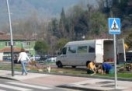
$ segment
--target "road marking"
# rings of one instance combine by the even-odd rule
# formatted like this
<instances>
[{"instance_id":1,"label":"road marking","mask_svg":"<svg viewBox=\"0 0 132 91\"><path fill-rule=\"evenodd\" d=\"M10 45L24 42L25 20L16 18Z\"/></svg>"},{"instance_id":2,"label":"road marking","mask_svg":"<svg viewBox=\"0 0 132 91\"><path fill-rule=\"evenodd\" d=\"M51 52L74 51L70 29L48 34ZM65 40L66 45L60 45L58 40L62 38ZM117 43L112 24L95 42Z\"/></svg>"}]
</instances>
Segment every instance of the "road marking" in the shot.
<instances>
[{"instance_id":1,"label":"road marking","mask_svg":"<svg viewBox=\"0 0 132 91\"><path fill-rule=\"evenodd\" d=\"M0 87L2 87L15 90L24 91L31 91L31 89L22 88L14 86L7 85L1 84L0 83Z\"/></svg>"},{"instance_id":2,"label":"road marking","mask_svg":"<svg viewBox=\"0 0 132 91\"><path fill-rule=\"evenodd\" d=\"M0 89L0 91L7 91L5 90L4 90Z\"/></svg>"},{"instance_id":3,"label":"road marking","mask_svg":"<svg viewBox=\"0 0 132 91\"><path fill-rule=\"evenodd\" d=\"M22 86L30 87L40 89L44 90L48 89L52 89L53 88L39 86L27 84L16 82L7 82L10 84Z\"/></svg>"}]
</instances>

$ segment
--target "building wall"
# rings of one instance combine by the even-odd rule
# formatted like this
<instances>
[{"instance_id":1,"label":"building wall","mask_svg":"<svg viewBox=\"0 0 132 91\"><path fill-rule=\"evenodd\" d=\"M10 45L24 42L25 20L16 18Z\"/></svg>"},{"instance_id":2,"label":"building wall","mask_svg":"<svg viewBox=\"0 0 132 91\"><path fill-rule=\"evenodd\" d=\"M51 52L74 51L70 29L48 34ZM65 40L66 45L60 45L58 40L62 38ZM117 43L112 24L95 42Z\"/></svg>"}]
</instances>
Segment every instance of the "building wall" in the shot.
<instances>
[{"instance_id":1,"label":"building wall","mask_svg":"<svg viewBox=\"0 0 132 91\"><path fill-rule=\"evenodd\" d=\"M0 53L0 61L4 60L3 59L3 53Z\"/></svg>"},{"instance_id":2,"label":"building wall","mask_svg":"<svg viewBox=\"0 0 132 91\"><path fill-rule=\"evenodd\" d=\"M28 50L31 55L35 55L35 49L34 51L35 41L28 41L24 42L23 48L24 47L27 51Z\"/></svg>"},{"instance_id":3,"label":"building wall","mask_svg":"<svg viewBox=\"0 0 132 91\"><path fill-rule=\"evenodd\" d=\"M0 49L1 49L5 47L5 42L7 41L0 41Z\"/></svg>"},{"instance_id":4,"label":"building wall","mask_svg":"<svg viewBox=\"0 0 132 91\"><path fill-rule=\"evenodd\" d=\"M35 53L34 47L35 45L35 41L31 41L19 40L14 40L13 42L13 46L26 49L27 50L28 50L31 55L34 55ZM4 41L0 40L0 49L1 49L5 47L9 47L10 45L10 41L8 40L2 40Z\"/></svg>"}]
</instances>

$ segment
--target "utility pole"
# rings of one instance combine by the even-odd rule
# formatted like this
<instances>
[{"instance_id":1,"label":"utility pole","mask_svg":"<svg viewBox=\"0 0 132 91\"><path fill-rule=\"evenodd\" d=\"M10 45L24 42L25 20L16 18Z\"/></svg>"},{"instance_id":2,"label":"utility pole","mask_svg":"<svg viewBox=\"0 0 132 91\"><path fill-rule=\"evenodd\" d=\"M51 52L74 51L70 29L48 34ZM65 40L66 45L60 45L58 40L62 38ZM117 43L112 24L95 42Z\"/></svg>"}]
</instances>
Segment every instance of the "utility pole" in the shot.
<instances>
[{"instance_id":1,"label":"utility pole","mask_svg":"<svg viewBox=\"0 0 132 91\"><path fill-rule=\"evenodd\" d=\"M14 76L14 66L13 53L13 41L12 28L11 17L10 13L11 15L10 11L9 2L10 1L6 0L8 12L9 23L10 31L10 40L11 52L11 66L12 76Z\"/></svg>"}]
</instances>

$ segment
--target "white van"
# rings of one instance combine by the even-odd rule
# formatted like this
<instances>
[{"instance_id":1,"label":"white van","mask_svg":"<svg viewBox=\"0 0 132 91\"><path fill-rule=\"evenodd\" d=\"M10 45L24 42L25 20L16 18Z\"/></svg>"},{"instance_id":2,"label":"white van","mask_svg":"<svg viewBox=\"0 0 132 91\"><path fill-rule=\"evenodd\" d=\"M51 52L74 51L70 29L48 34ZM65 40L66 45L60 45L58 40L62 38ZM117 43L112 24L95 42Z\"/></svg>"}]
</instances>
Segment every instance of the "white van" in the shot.
<instances>
[{"instance_id":1,"label":"white van","mask_svg":"<svg viewBox=\"0 0 132 91\"><path fill-rule=\"evenodd\" d=\"M65 66L72 66L74 68L77 66L84 66L89 65L87 64L91 61L95 61L96 63L100 63L104 62L104 60L108 62L114 62L114 43L112 39L97 39L93 40L88 40L76 41L68 42L61 51L60 54L61 55L58 55L56 60L56 64L59 68ZM121 47L122 42L120 45L120 49ZM122 48L121 50L123 50Z\"/></svg>"}]
</instances>

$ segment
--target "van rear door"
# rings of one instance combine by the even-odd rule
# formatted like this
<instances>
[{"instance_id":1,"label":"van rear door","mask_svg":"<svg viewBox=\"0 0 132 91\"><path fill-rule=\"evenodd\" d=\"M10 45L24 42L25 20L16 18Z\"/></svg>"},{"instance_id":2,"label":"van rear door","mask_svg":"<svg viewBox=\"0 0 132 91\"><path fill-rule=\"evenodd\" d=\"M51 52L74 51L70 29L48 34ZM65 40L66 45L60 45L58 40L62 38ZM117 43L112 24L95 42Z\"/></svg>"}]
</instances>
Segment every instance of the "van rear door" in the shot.
<instances>
[{"instance_id":1,"label":"van rear door","mask_svg":"<svg viewBox=\"0 0 132 91\"><path fill-rule=\"evenodd\" d=\"M104 53L104 61L107 62L112 62L113 64L114 60L114 41L112 40L104 40L103 47L104 45L103 49Z\"/></svg>"},{"instance_id":2,"label":"van rear door","mask_svg":"<svg viewBox=\"0 0 132 91\"><path fill-rule=\"evenodd\" d=\"M101 40L96 40L95 43L95 56L96 58L95 59L96 63L102 63L103 61L103 41Z\"/></svg>"}]
</instances>

